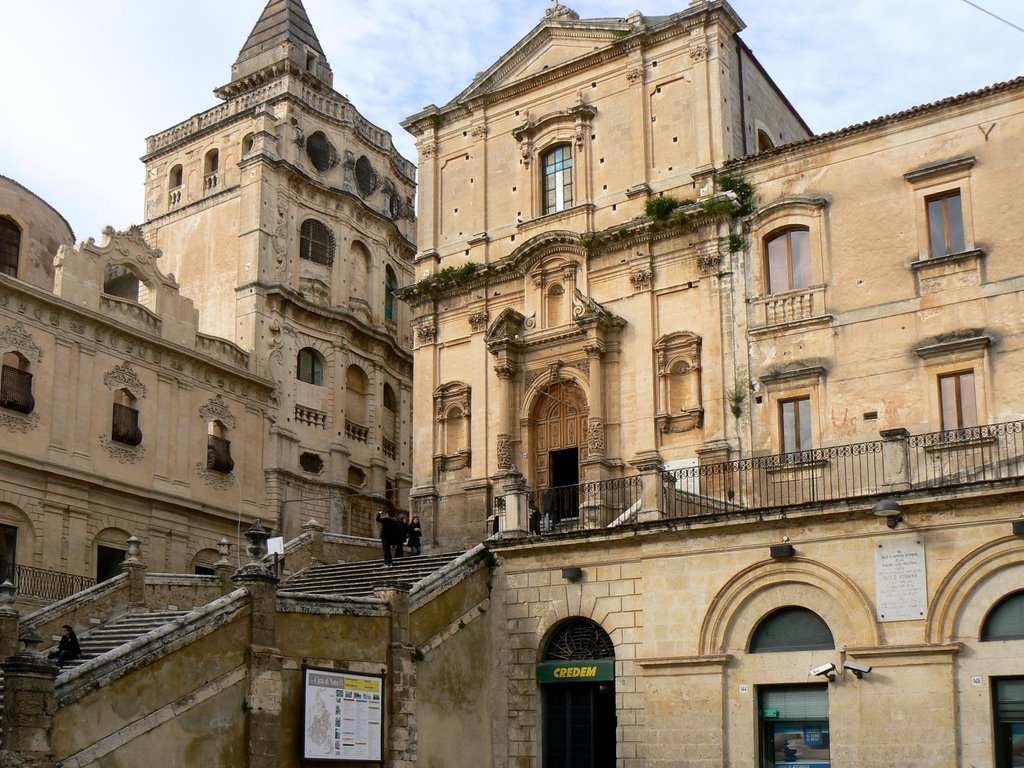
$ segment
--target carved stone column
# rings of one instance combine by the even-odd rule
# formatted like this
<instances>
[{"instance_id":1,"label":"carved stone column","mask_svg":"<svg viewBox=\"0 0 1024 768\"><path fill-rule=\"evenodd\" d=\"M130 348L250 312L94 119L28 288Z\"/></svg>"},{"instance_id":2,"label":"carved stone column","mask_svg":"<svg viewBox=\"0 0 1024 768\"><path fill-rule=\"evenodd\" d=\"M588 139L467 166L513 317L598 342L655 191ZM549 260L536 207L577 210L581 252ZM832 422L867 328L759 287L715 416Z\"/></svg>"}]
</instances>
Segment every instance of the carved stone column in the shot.
<instances>
[{"instance_id":1,"label":"carved stone column","mask_svg":"<svg viewBox=\"0 0 1024 768\"><path fill-rule=\"evenodd\" d=\"M499 470L506 471L513 466L513 437L512 432L513 412L513 385L512 380L517 372L517 367L507 362L501 362L494 367L499 381L499 413L496 451Z\"/></svg>"},{"instance_id":2,"label":"carved stone column","mask_svg":"<svg viewBox=\"0 0 1024 768\"><path fill-rule=\"evenodd\" d=\"M605 346L597 341L590 341L585 348L588 358L589 366L589 382L591 394L591 401L589 405L589 412L587 442L588 446L588 459L599 459L605 457L605 439L604 430L605 416L603 387L604 375L602 363L605 352Z\"/></svg>"}]
</instances>

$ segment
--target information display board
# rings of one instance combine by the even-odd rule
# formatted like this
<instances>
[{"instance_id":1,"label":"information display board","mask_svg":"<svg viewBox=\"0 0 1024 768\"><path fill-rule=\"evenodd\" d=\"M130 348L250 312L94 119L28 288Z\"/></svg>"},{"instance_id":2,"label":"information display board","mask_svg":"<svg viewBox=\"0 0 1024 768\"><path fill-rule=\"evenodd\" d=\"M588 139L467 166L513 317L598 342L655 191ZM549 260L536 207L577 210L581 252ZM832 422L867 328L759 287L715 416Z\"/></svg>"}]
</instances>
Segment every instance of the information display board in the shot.
<instances>
[{"instance_id":1,"label":"information display board","mask_svg":"<svg viewBox=\"0 0 1024 768\"><path fill-rule=\"evenodd\" d=\"M382 676L361 674L344 671L307 667L303 669L304 709L304 759L318 760L382 762L383 742L384 687Z\"/></svg>"}]
</instances>

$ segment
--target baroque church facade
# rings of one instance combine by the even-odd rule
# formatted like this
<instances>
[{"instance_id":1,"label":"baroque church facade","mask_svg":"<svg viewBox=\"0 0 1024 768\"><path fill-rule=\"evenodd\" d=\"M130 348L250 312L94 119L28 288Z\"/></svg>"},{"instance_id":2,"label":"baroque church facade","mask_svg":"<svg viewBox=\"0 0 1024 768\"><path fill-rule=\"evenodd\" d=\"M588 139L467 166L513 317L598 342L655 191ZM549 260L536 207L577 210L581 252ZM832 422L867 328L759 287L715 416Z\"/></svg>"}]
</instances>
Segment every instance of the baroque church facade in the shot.
<instances>
[{"instance_id":1,"label":"baroque church facade","mask_svg":"<svg viewBox=\"0 0 1024 768\"><path fill-rule=\"evenodd\" d=\"M209 515L221 490L201 451L227 439L236 465L264 433L262 472L240 474L242 513L220 511L225 524L304 498L302 524L273 569L259 525L249 529L248 563L240 568L224 542L206 575L171 574L161 537L139 534L121 575L20 618L0 585L0 652L6 683L0 749L37 765L142 765L163 754L170 764L301 765L320 757L361 765L628 768L655 766L1018 766L1024 745L1023 422L1015 384L1024 365L1019 202L1024 81L1019 79L814 136L741 40L743 22L724 0L694 0L674 15L587 19L557 1L532 31L449 102L406 119L419 149L419 219L407 218L412 173L330 88L330 72L299 0L270 0L221 94L226 103L148 140L146 227L75 246L56 213L41 210L37 232L63 243L51 294L2 277L7 343L42 376L51 356L106 374L104 399L160 400L176 438L124 467L168 466L168 489L191 483ZM319 477L302 468L305 453L319 454L348 494L366 482L405 487L432 554L381 570L377 546L341 505L314 506ZM86 626L83 662L58 674L25 649L66 622ZM384 384L397 396L417 406L407 440L421 449L393 465L375 456L389 430ZM90 445L109 417L80 397L62 409L97 414L89 428L58 429L51 442L89 457L119 459ZM113 308L157 329L143 339L98 327ZM393 318L394 349L411 342L414 374L403 380L384 340ZM129 625L145 628L111 648L98 640ZM64 308L48 315L13 292ZM315 410L330 428L301 423ZM212 263L224 281L199 280Z\"/></svg>"}]
</instances>

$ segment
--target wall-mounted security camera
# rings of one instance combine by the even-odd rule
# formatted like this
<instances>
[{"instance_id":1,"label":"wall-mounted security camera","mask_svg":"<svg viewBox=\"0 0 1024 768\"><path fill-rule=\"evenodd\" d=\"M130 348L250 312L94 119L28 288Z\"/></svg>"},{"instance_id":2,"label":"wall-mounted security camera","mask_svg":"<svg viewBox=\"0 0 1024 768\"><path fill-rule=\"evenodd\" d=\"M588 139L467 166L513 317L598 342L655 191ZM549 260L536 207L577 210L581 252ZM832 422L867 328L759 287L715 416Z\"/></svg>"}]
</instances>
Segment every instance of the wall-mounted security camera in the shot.
<instances>
[{"instance_id":1,"label":"wall-mounted security camera","mask_svg":"<svg viewBox=\"0 0 1024 768\"><path fill-rule=\"evenodd\" d=\"M813 675L826 677L830 682L834 680L834 675L836 671L836 665L830 661L829 663L822 664L811 668L809 672Z\"/></svg>"},{"instance_id":2,"label":"wall-mounted security camera","mask_svg":"<svg viewBox=\"0 0 1024 768\"><path fill-rule=\"evenodd\" d=\"M851 660L846 660L843 665L845 670L850 670L859 680L866 674L870 673L872 669L872 666L861 664Z\"/></svg>"}]
</instances>

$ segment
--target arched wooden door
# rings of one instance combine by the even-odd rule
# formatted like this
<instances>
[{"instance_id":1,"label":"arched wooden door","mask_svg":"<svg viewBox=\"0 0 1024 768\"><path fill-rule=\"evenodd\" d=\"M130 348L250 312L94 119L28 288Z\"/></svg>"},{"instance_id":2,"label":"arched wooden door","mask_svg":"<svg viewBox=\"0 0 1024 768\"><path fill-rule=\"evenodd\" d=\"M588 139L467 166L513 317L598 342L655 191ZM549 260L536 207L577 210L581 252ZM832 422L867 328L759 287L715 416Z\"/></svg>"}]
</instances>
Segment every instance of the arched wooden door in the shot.
<instances>
[{"instance_id":1,"label":"arched wooden door","mask_svg":"<svg viewBox=\"0 0 1024 768\"><path fill-rule=\"evenodd\" d=\"M540 393L534 408L533 428L534 442L534 463L532 476L538 489L577 485L581 480L580 463L586 454L586 428L588 417L588 409L585 394L575 383L559 381L552 384Z\"/></svg>"}]
</instances>

